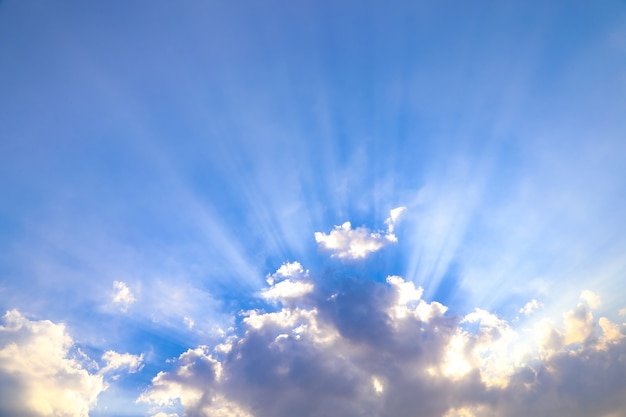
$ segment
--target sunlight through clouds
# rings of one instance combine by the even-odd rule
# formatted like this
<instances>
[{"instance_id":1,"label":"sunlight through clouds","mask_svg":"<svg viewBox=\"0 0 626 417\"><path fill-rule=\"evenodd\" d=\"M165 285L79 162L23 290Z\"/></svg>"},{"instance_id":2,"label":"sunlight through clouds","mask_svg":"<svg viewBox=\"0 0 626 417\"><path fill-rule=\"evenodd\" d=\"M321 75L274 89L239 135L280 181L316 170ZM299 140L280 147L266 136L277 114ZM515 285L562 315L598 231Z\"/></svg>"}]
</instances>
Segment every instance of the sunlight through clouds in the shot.
<instances>
[{"instance_id":1,"label":"sunlight through clouds","mask_svg":"<svg viewBox=\"0 0 626 417\"><path fill-rule=\"evenodd\" d=\"M31 2L0 0L0 333L0 416L23 417L503 417L622 417L626 395L626 84L624 80L626 9L620 0L593 2L501 2L445 4L439 1L269 0L262 2Z\"/></svg>"},{"instance_id":2,"label":"sunlight through clouds","mask_svg":"<svg viewBox=\"0 0 626 417\"><path fill-rule=\"evenodd\" d=\"M295 406L304 417L331 414L336 416L371 415L393 416L406 415L407 410L425 416L474 416L522 415L531 411L547 417L556 410L575 416L615 412L626 405L621 394L626 389L625 364L616 358L626 353L624 339L625 328L602 318L597 323L585 304L564 313L562 326L551 326L548 330L560 335L560 344L551 346L548 354L533 344L534 340L520 337L527 329L479 308L461 318L446 314L447 308L438 303L426 303L422 298L422 290L398 276L389 276L386 284L367 285L344 280L341 294L334 288L318 287L318 278L306 274L299 263L286 263L268 277L269 287L261 295L271 292L287 278L297 274L310 280L311 290L288 298L289 303L274 311L257 310L245 312L243 321L228 337L229 348L202 346L180 355L173 371L159 373L138 400L168 407L179 402L189 414L207 416L221 415L226 403L231 415L290 416ZM577 383L564 377L573 369L588 369L600 360L614 368L611 387L607 387L604 380L588 379L588 390L607 389L599 398L577 399ZM413 392L428 390L428 397L412 400ZM582 291L581 300L593 298L591 291ZM401 363L387 360L397 355L403 356ZM360 293L360 303L353 303L353 293ZM287 386L290 396L282 395Z\"/></svg>"},{"instance_id":3,"label":"sunlight through clouds","mask_svg":"<svg viewBox=\"0 0 626 417\"><path fill-rule=\"evenodd\" d=\"M626 405L618 396L626 387L626 380L622 374L604 396L584 404L575 400L577 387L562 379L572 366L586 368L599 359L625 371L623 364L614 357L625 351L625 328L603 317L596 321L590 311L600 305L597 295L587 289L581 292L579 306L562 314L562 326L544 322L540 331L554 336L522 338L523 333L538 331L531 324L509 322L495 314L478 308L463 317L446 314L448 308L440 303L423 301L423 290L399 276L389 276L384 284L367 285L341 277L339 293L335 287L319 286L319 279L303 269L299 262L289 262L267 277L268 286L259 296L279 300L283 303L276 311L255 310L243 312L243 321L225 337L227 345L202 346L181 355L174 370L160 373L153 379L152 386L139 397L139 401L164 406L180 403L189 412L205 416L222 415L226 403L232 415L248 415L250 409L256 417L291 415L291 407L296 406L301 415L318 415L332 411L332 415L402 415L408 409L426 416L472 416L523 415L541 403L540 415L549 416L556 409L581 417L590 412L609 413ZM413 402L406 396L431 384L442 387L419 402ZM408 374L384 359L401 352L403 357L402 369L412 370ZM283 291L282 284L294 285L302 280L308 283L307 291ZM521 310L535 310L540 304L532 299ZM287 385L293 394L287 399L279 393ZM552 397L543 397L542 391L556 392ZM360 303L353 302L353 294L359 294ZM605 382L595 381L599 388Z\"/></svg>"}]
</instances>

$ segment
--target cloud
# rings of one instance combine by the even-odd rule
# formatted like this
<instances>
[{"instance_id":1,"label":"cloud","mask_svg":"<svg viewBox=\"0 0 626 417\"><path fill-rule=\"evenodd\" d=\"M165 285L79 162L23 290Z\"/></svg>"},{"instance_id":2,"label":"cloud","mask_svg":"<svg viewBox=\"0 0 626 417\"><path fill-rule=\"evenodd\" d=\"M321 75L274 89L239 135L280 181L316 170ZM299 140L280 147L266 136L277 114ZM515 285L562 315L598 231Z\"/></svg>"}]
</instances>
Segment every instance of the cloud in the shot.
<instances>
[{"instance_id":1,"label":"cloud","mask_svg":"<svg viewBox=\"0 0 626 417\"><path fill-rule=\"evenodd\" d=\"M126 283L119 281L113 281L113 287L112 302L120 307L121 310L125 312L136 300L135 296L133 294L130 290Z\"/></svg>"},{"instance_id":2,"label":"cloud","mask_svg":"<svg viewBox=\"0 0 626 417\"><path fill-rule=\"evenodd\" d=\"M390 217L386 219L385 223L388 227L388 233L393 233L394 231L395 225L398 221L401 215L406 211L406 207L402 206L390 210Z\"/></svg>"},{"instance_id":3,"label":"cloud","mask_svg":"<svg viewBox=\"0 0 626 417\"><path fill-rule=\"evenodd\" d=\"M569 311L564 314L564 344L570 344L583 343L594 336L595 324L591 310L586 306L580 303L577 308Z\"/></svg>"},{"instance_id":4,"label":"cloud","mask_svg":"<svg viewBox=\"0 0 626 417\"><path fill-rule=\"evenodd\" d=\"M190 349L179 356L175 361L177 367L174 372L160 372L152 381L152 386L141 395L137 401L152 404L158 406L173 406L180 403L185 409L186 416L239 417L252 417L235 404L227 400L216 390L216 386L222 375L222 365L209 352L205 346L201 346L195 349Z\"/></svg>"},{"instance_id":5,"label":"cloud","mask_svg":"<svg viewBox=\"0 0 626 417\"><path fill-rule=\"evenodd\" d=\"M192 319L186 316L183 319L184 324L191 330L195 325L195 321Z\"/></svg>"},{"instance_id":6,"label":"cloud","mask_svg":"<svg viewBox=\"0 0 626 417\"><path fill-rule=\"evenodd\" d=\"M64 325L51 322L46 320L32 321L24 317L16 310L10 310L3 317L4 325L0 326L0 411L0 415L21 416L54 416L87 417L90 409L95 405L98 395L107 388L102 375L92 374L84 365L84 355L79 351L73 356L71 349L74 343L72 339L67 333Z\"/></svg>"},{"instance_id":7,"label":"cloud","mask_svg":"<svg viewBox=\"0 0 626 417\"><path fill-rule=\"evenodd\" d=\"M593 292L588 290L583 290L580 297L581 301L585 302L593 309L598 308L601 304L601 299L599 295Z\"/></svg>"},{"instance_id":8,"label":"cloud","mask_svg":"<svg viewBox=\"0 0 626 417\"><path fill-rule=\"evenodd\" d=\"M311 286L305 295L281 299L281 306L268 311L260 309L243 312L237 328L222 343L190 349L175 360L173 370L157 374L139 400L163 408L182 405L190 417L238 416L271 417L302 416L389 416L418 415L426 417L457 416L483 417L536 415L541 416L602 416L617 413L625 407L626 374L624 328L603 318L596 322L588 304L582 304L564 314L561 325L544 324L542 329L518 327L491 312L477 309L462 317L448 314L446 305L422 299L423 290L399 276L389 276L384 284L362 279L343 278L332 284L316 285L316 280L298 263L287 263L267 279L269 286L262 294L272 294L283 282L305 280ZM535 339L538 330L548 330L559 337L551 350L542 349Z\"/></svg>"},{"instance_id":9,"label":"cloud","mask_svg":"<svg viewBox=\"0 0 626 417\"><path fill-rule=\"evenodd\" d=\"M308 271L304 271L298 262L284 264L273 274L268 275L266 281L270 284L270 288L264 290L261 294L262 297L269 300L274 300L287 301L288 299L299 298L313 291L313 284L309 282Z\"/></svg>"},{"instance_id":10,"label":"cloud","mask_svg":"<svg viewBox=\"0 0 626 417\"><path fill-rule=\"evenodd\" d=\"M537 299L532 299L519 310L519 314L520 313L526 316L527 316L531 314L542 306L543 305L536 300Z\"/></svg>"},{"instance_id":11,"label":"cloud","mask_svg":"<svg viewBox=\"0 0 626 417\"><path fill-rule=\"evenodd\" d=\"M135 373L139 371L143 368L143 354L139 355L134 355L127 353L121 354L111 350L108 350L102 356L102 360L107 364L102 368L100 370L100 374L105 374L115 372L121 370L126 370L130 373Z\"/></svg>"},{"instance_id":12,"label":"cloud","mask_svg":"<svg viewBox=\"0 0 626 417\"><path fill-rule=\"evenodd\" d=\"M397 242L397 238L394 233L394 227L402 213L407 209L404 207L398 207L390 211L390 216L385 222L388 228L386 232L382 231L376 231L374 232L363 226L352 229L351 222L346 222L340 226L335 226L332 231L328 234L321 232L316 232L315 235L316 242L323 248L334 252L332 256L342 259L362 259L388 245Z\"/></svg>"}]
</instances>

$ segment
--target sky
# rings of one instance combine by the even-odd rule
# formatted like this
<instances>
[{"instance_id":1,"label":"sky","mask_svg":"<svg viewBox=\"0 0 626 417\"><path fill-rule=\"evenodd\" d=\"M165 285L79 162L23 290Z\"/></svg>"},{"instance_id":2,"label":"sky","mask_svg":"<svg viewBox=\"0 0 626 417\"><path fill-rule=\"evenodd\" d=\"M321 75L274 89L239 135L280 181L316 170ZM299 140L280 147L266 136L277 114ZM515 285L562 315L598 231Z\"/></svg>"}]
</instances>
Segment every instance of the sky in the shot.
<instances>
[{"instance_id":1,"label":"sky","mask_svg":"<svg viewBox=\"0 0 626 417\"><path fill-rule=\"evenodd\" d=\"M308 1L155 1L109 2L0 0L0 415L39 417L220 417L365 416L476 417L514 416L625 417L626 404L626 2L622 1Z\"/></svg>"}]
</instances>

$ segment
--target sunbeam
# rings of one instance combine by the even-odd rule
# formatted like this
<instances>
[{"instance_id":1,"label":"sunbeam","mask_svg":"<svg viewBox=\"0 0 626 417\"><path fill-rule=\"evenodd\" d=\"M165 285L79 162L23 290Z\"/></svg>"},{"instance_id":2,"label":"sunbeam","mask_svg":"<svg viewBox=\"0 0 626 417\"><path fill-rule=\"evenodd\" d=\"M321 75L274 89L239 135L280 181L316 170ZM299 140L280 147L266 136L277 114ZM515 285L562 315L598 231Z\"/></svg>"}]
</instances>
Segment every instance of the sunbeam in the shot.
<instances>
[{"instance_id":1,"label":"sunbeam","mask_svg":"<svg viewBox=\"0 0 626 417\"><path fill-rule=\"evenodd\" d=\"M621 417L626 406L626 255L626 77L626 10L621 2L486 2L275 0L260 2L30 2L3 0L0 9L0 414L18 417L198 417L367 416L475 417L516 416Z\"/></svg>"}]
</instances>

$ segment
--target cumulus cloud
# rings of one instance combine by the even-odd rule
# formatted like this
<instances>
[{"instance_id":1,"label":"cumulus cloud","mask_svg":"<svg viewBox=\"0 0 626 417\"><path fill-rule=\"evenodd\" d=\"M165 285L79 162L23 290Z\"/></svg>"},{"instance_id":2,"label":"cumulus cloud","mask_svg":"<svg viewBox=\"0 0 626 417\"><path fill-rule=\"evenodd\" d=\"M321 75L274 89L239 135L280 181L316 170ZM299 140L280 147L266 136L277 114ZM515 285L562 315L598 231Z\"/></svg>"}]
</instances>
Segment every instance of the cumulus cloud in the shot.
<instances>
[{"instance_id":1,"label":"cumulus cloud","mask_svg":"<svg viewBox=\"0 0 626 417\"><path fill-rule=\"evenodd\" d=\"M101 375L90 373L85 365L85 357L79 350L75 355L71 351L74 342L67 333L64 325L51 322L46 320L32 321L24 317L16 309L6 313L3 318L4 324L0 326L0 388L0 415L19 417L24 416L48 416L87 417L90 409L95 405L98 395L107 388Z\"/></svg>"},{"instance_id":2,"label":"cumulus cloud","mask_svg":"<svg viewBox=\"0 0 626 417\"><path fill-rule=\"evenodd\" d=\"M185 408L185 415L190 416L235 417L250 417L250 415L234 403L227 400L217 391L216 386L222 375L222 365L209 352L206 346L201 346L195 349L190 349L179 356L175 361L177 368L172 372L160 372L152 381L152 386L139 397L137 401L160 406L172 406L179 404ZM156 415L170 415L163 412Z\"/></svg>"},{"instance_id":3,"label":"cumulus cloud","mask_svg":"<svg viewBox=\"0 0 626 417\"><path fill-rule=\"evenodd\" d=\"M114 281L113 284L112 302L125 312L136 300L135 296L133 294L127 284L121 281Z\"/></svg>"},{"instance_id":4,"label":"cumulus cloud","mask_svg":"<svg viewBox=\"0 0 626 417\"><path fill-rule=\"evenodd\" d=\"M339 226L335 226L332 231L328 234L321 232L316 232L315 235L316 242L324 249L334 252L332 256L342 259L362 259L388 245L397 242L397 238L394 233L394 227L401 215L406 209L405 207L398 207L390 211L390 217L384 222L387 226L387 231L372 231L364 226L353 229L350 222L346 222Z\"/></svg>"},{"instance_id":5,"label":"cumulus cloud","mask_svg":"<svg viewBox=\"0 0 626 417\"><path fill-rule=\"evenodd\" d=\"M104 374L116 372L124 370L130 373L135 373L139 371L143 368L143 354L139 355L134 355L127 353L122 354L111 350L109 350L102 355L102 359L106 364L104 367L100 369L100 374Z\"/></svg>"},{"instance_id":6,"label":"cumulus cloud","mask_svg":"<svg viewBox=\"0 0 626 417\"><path fill-rule=\"evenodd\" d=\"M593 415L608 416L626 408L626 346L623 327L604 318L594 319L590 305L585 302L563 315L563 321L554 325L543 324L559 341L549 352L529 336L536 328L515 328L513 324L491 312L476 309L465 316L448 315L446 306L422 299L424 290L398 276L389 276L385 283L345 278L333 284L316 285L316 280L298 263L287 263L268 277L268 288L261 294L268 300L268 294L281 294L281 305L267 311L260 309L243 312L239 325L221 344L190 349L177 358L171 371L159 373L139 399L168 412L172 406L182 405L189 417L242 416L266 417L301 416L399 416L418 415L426 417L558 416L579 417ZM280 283L303 280L310 285L305 295L283 297Z\"/></svg>"},{"instance_id":7,"label":"cumulus cloud","mask_svg":"<svg viewBox=\"0 0 626 417\"><path fill-rule=\"evenodd\" d=\"M262 297L269 300L273 300L286 301L290 299L299 298L313 291L313 284L309 280L308 271L304 271L301 265L297 262L283 264L274 274L267 275L267 281L270 286L261 293Z\"/></svg>"}]
</instances>

